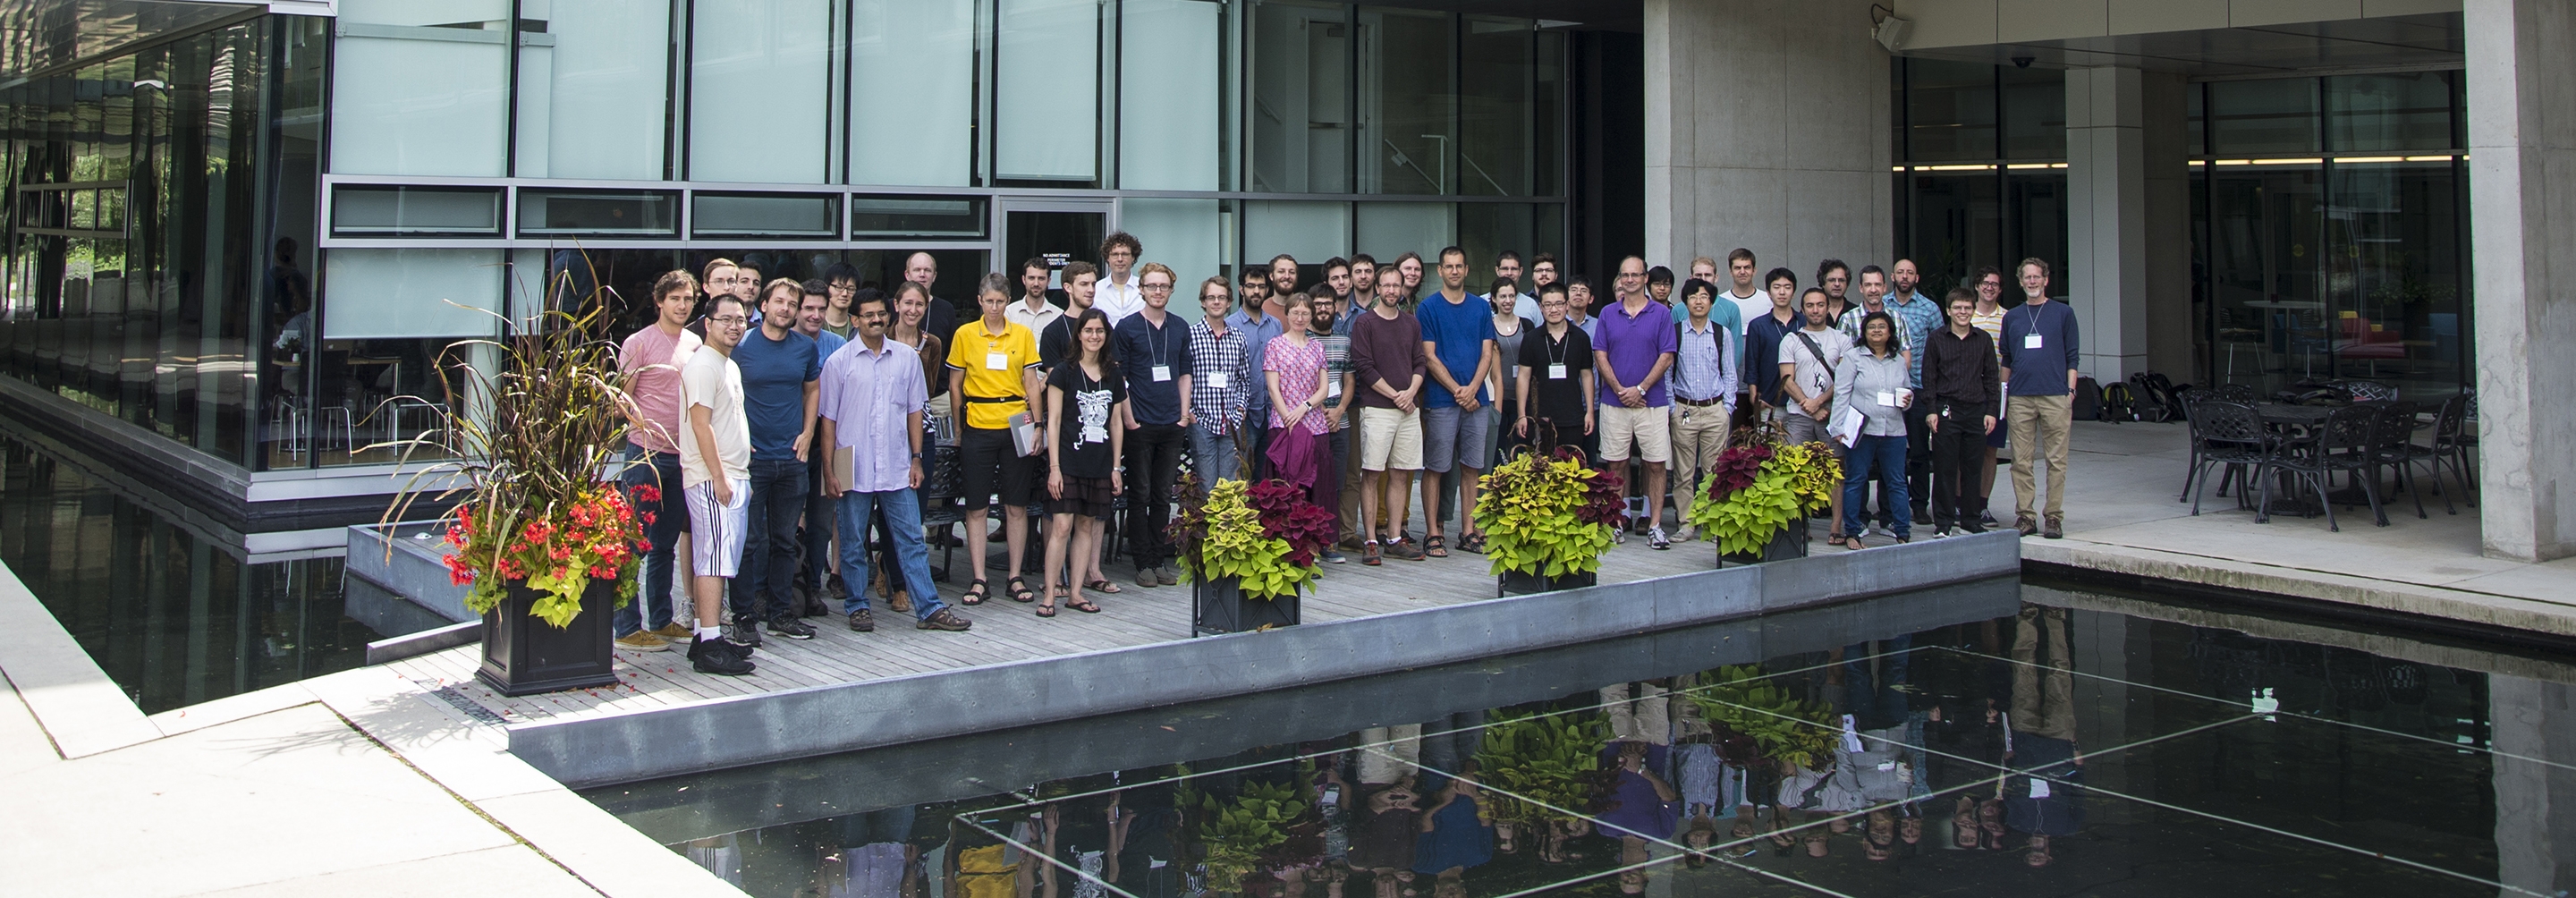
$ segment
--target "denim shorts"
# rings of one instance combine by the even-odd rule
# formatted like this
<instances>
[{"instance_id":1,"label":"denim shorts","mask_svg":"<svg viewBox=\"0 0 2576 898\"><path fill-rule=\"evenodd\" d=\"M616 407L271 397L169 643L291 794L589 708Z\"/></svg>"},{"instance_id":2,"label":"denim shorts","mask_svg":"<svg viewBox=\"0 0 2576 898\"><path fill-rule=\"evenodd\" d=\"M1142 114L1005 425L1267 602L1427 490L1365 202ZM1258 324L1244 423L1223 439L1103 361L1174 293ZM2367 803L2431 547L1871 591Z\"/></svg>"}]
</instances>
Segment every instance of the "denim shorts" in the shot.
<instances>
[{"instance_id":1,"label":"denim shorts","mask_svg":"<svg viewBox=\"0 0 2576 898\"><path fill-rule=\"evenodd\" d=\"M1488 468L1488 438L1490 415L1483 410L1468 413L1454 405L1421 408L1424 470L1442 474L1460 466L1480 470Z\"/></svg>"}]
</instances>

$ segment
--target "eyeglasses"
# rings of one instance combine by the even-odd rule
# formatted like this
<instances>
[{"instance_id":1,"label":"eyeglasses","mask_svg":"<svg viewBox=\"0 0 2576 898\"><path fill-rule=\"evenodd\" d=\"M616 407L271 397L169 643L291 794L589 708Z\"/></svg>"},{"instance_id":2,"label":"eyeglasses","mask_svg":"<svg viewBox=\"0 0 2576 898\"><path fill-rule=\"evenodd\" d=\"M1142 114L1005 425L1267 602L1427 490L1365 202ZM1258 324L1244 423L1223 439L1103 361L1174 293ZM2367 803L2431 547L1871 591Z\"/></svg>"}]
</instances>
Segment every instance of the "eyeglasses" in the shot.
<instances>
[{"instance_id":1,"label":"eyeglasses","mask_svg":"<svg viewBox=\"0 0 2576 898\"><path fill-rule=\"evenodd\" d=\"M708 319L711 324L716 324L732 326L743 326L748 324L748 316L738 315L728 315L724 316L712 316Z\"/></svg>"}]
</instances>

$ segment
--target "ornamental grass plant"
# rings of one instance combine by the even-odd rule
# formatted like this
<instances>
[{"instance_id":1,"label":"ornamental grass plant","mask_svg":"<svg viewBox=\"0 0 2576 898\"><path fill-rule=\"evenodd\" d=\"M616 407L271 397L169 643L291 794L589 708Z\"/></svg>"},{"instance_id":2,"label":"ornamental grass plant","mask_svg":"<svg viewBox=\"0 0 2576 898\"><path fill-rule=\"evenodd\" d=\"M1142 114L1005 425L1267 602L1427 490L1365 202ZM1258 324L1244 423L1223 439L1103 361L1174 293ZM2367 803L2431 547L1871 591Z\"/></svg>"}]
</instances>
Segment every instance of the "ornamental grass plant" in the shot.
<instances>
[{"instance_id":1,"label":"ornamental grass plant","mask_svg":"<svg viewBox=\"0 0 2576 898\"><path fill-rule=\"evenodd\" d=\"M616 583L616 605L632 599L637 589L636 569L648 548L641 529L652 517L634 506L659 501L659 489L646 485L630 496L614 479L624 468L626 381L618 366L618 345L609 338L610 308L623 303L604 287L584 293L574 286L572 271L558 271L553 303L522 330L503 318L504 338L454 341L439 352L435 365L444 394L436 401L412 395L388 401L426 405L441 410L434 426L415 437L368 448L396 448L407 465L416 452L444 459L417 471L397 494L381 522L397 522L432 488L437 500L457 499L447 518L445 541L456 550L446 560L454 583L470 586L464 599L470 611L488 613L514 585L536 592L530 613L559 628L570 625L593 581ZM495 364L475 365L477 355L498 357Z\"/></svg>"}]
</instances>

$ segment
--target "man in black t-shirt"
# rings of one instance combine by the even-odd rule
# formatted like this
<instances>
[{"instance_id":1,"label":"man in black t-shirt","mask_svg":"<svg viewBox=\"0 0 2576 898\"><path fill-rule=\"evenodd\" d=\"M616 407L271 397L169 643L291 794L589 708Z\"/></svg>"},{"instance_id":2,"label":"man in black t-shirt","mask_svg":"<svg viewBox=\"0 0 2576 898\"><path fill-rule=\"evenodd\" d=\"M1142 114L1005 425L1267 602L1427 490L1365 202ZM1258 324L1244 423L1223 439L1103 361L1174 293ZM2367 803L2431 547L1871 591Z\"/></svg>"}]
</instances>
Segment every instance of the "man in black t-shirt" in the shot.
<instances>
[{"instance_id":1,"label":"man in black t-shirt","mask_svg":"<svg viewBox=\"0 0 2576 898\"><path fill-rule=\"evenodd\" d=\"M1570 302L1565 285L1551 282L1537 289L1545 326L1522 341L1517 362L1519 375L1516 393L1524 418L1515 424L1515 432L1526 439L1535 427L1553 427L1556 445L1582 447L1588 460L1593 453L1592 436L1595 428L1594 377L1591 340L1584 330L1568 321Z\"/></svg>"}]
</instances>

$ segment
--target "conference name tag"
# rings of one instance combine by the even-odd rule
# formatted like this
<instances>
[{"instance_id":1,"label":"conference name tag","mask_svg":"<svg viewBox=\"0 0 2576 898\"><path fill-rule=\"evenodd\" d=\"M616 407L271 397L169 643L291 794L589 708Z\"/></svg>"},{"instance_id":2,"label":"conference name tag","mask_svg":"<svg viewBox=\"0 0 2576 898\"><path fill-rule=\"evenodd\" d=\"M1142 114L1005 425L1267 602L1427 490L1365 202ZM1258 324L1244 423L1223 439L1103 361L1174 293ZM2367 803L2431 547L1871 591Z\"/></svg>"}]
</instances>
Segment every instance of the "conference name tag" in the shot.
<instances>
[{"instance_id":1,"label":"conference name tag","mask_svg":"<svg viewBox=\"0 0 2576 898\"><path fill-rule=\"evenodd\" d=\"M1548 375L1549 379L1563 380L1568 376L1568 365L1560 363L1558 364L1552 364L1548 366Z\"/></svg>"},{"instance_id":2,"label":"conference name tag","mask_svg":"<svg viewBox=\"0 0 2576 898\"><path fill-rule=\"evenodd\" d=\"M1151 379L1155 382L1166 382L1171 380L1171 368L1166 365L1155 365L1150 368Z\"/></svg>"},{"instance_id":3,"label":"conference name tag","mask_svg":"<svg viewBox=\"0 0 2576 898\"><path fill-rule=\"evenodd\" d=\"M985 356L985 366L986 370L1001 371L1007 369L1008 362L1006 354L998 352L988 352Z\"/></svg>"},{"instance_id":4,"label":"conference name tag","mask_svg":"<svg viewBox=\"0 0 2576 898\"><path fill-rule=\"evenodd\" d=\"M1326 397L1327 402L1338 400L1342 394L1342 386L1338 378L1329 378L1326 383Z\"/></svg>"},{"instance_id":5,"label":"conference name tag","mask_svg":"<svg viewBox=\"0 0 2576 898\"><path fill-rule=\"evenodd\" d=\"M1881 406L1892 408L1896 406L1895 393L1888 391L1877 391L1876 396L1877 401Z\"/></svg>"},{"instance_id":6,"label":"conference name tag","mask_svg":"<svg viewBox=\"0 0 2576 898\"><path fill-rule=\"evenodd\" d=\"M1226 389L1230 382L1229 372L1216 371L1207 373L1208 386L1213 389Z\"/></svg>"},{"instance_id":7,"label":"conference name tag","mask_svg":"<svg viewBox=\"0 0 2576 898\"><path fill-rule=\"evenodd\" d=\"M2043 340L2042 335L2035 333L2025 335L2023 343L2023 348L2032 350L2041 349L2043 345Z\"/></svg>"}]
</instances>

